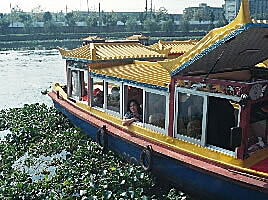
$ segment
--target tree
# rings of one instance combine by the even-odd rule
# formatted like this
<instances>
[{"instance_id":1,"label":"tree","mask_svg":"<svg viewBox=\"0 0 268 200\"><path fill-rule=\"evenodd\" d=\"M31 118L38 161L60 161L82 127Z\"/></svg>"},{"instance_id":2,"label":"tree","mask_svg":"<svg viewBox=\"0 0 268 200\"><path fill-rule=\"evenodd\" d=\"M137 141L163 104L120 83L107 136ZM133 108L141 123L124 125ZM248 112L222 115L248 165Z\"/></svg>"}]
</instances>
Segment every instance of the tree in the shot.
<instances>
[{"instance_id":1,"label":"tree","mask_svg":"<svg viewBox=\"0 0 268 200\"><path fill-rule=\"evenodd\" d=\"M68 26L73 27L76 25L75 19L73 13L74 12L70 12L65 15L65 20Z\"/></svg>"},{"instance_id":2,"label":"tree","mask_svg":"<svg viewBox=\"0 0 268 200\"><path fill-rule=\"evenodd\" d=\"M44 25L44 28L45 32L50 33L52 32L53 33L61 32L61 29L62 25L58 24L54 23L56 22L51 21L47 21Z\"/></svg>"},{"instance_id":3,"label":"tree","mask_svg":"<svg viewBox=\"0 0 268 200\"><path fill-rule=\"evenodd\" d=\"M137 21L135 17L129 17L126 22L126 27L128 31L133 31L137 30Z\"/></svg>"},{"instance_id":4,"label":"tree","mask_svg":"<svg viewBox=\"0 0 268 200\"><path fill-rule=\"evenodd\" d=\"M161 31L169 32L173 32L175 29L175 24L170 18L169 20L163 23L161 29L163 30Z\"/></svg>"},{"instance_id":5,"label":"tree","mask_svg":"<svg viewBox=\"0 0 268 200\"><path fill-rule=\"evenodd\" d=\"M10 24L10 22L8 18L8 17L1 13L0 24L0 32L5 33L6 31L6 30Z\"/></svg>"},{"instance_id":6,"label":"tree","mask_svg":"<svg viewBox=\"0 0 268 200\"><path fill-rule=\"evenodd\" d=\"M49 12L45 12L43 15L43 20L45 23L48 22L52 21L52 14Z\"/></svg>"},{"instance_id":7,"label":"tree","mask_svg":"<svg viewBox=\"0 0 268 200\"><path fill-rule=\"evenodd\" d=\"M86 22L89 27L97 27L98 23L98 14L95 12L90 12L88 15L88 17L86 21Z\"/></svg>"},{"instance_id":8,"label":"tree","mask_svg":"<svg viewBox=\"0 0 268 200\"><path fill-rule=\"evenodd\" d=\"M125 26L127 21L129 18L129 16L123 15L122 14L119 18L119 19L123 24L124 22L124 26Z\"/></svg>"},{"instance_id":9,"label":"tree","mask_svg":"<svg viewBox=\"0 0 268 200\"><path fill-rule=\"evenodd\" d=\"M144 26L145 30L152 32L155 31L159 29L158 24L153 20L149 18L147 18L144 22Z\"/></svg>"},{"instance_id":10,"label":"tree","mask_svg":"<svg viewBox=\"0 0 268 200\"><path fill-rule=\"evenodd\" d=\"M20 16L19 18L20 13L24 12L17 6L19 5L15 5L12 9L11 7L11 16L10 14L11 19L12 27L14 22L19 22L20 20Z\"/></svg>"},{"instance_id":11,"label":"tree","mask_svg":"<svg viewBox=\"0 0 268 200\"><path fill-rule=\"evenodd\" d=\"M31 10L31 16L33 21L36 22L42 21L43 17L43 10L41 6L42 5L39 5L37 6Z\"/></svg>"},{"instance_id":12,"label":"tree","mask_svg":"<svg viewBox=\"0 0 268 200\"><path fill-rule=\"evenodd\" d=\"M165 21L169 20L169 17L167 9L163 7L161 7L157 10L156 15L156 22Z\"/></svg>"},{"instance_id":13,"label":"tree","mask_svg":"<svg viewBox=\"0 0 268 200\"><path fill-rule=\"evenodd\" d=\"M185 11L183 15L184 20L191 21L194 17L193 18L194 15L191 9L185 9Z\"/></svg>"},{"instance_id":14,"label":"tree","mask_svg":"<svg viewBox=\"0 0 268 200\"><path fill-rule=\"evenodd\" d=\"M212 25L215 20L215 16L213 12L211 10L209 13L209 20L211 21Z\"/></svg>"},{"instance_id":15,"label":"tree","mask_svg":"<svg viewBox=\"0 0 268 200\"><path fill-rule=\"evenodd\" d=\"M115 12L111 11L113 12L107 14L107 25L109 26L113 26L117 25L118 17L118 16Z\"/></svg>"},{"instance_id":16,"label":"tree","mask_svg":"<svg viewBox=\"0 0 268 200\"><path fill-rule=\"evenodd\" d=\"M181 31L185 32L189 32L190 28L190 24L187 20L183 20L182 22L181 20L181 24L180 27Z\"/></svg>"},{"instance_id":17,"label":"tree","mask_svg":"<svg viewBox=\"0 0 268 200\"><path fill-rule=\"evenodd\" d=\"M195 11L194 18L195 20L199 21L200 24L202 21L204 21L205 16L204 18L205 14L204 13L204 9L198 9L196 13Z\"/></svg>"}]
</instances>

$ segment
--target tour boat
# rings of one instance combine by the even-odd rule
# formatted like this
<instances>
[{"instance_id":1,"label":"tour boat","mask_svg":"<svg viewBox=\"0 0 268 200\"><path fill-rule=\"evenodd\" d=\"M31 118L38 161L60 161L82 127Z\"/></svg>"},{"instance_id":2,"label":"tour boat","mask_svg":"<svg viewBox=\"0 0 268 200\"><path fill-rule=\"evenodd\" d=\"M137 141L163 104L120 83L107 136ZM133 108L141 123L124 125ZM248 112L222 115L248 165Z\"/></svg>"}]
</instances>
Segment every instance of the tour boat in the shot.
<instances>
[{"instance_id":1,"label":"tour boat","mask_svg":"<svg viewBox=\"0 0 268 200\"><path fill-rule=\"evenodd\" d=\"M182 190L206 199L229 199L242 200L249 199L268 200L268 70L267 66L268 52L268 25L264 23L253 23L249 15L248 0L243 0L238 14L234 21L223 27L212 30L202 39L178 57L169 60L170 48L158 49L131 42L94 42L72 50L58 49L66 62L67 85L61 85L55 82L49 95L52 99L56 108L68 117L70 121L102 146L103 151L111 150L117 153L130 162L141 166L164 180L176 185ZM135 99L141 110L142 121L136 121L127 126L122 125L124 116L128 109L128 103L131 99Z\"/></svg>"}]
</instances>

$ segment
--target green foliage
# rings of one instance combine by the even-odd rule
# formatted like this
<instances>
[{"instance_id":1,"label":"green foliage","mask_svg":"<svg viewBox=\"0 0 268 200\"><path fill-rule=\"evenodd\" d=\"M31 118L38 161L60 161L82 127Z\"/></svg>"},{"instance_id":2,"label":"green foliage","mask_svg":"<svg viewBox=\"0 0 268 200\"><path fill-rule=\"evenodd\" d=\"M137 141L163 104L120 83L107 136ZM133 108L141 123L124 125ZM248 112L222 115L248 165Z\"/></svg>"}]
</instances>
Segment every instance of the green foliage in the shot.
<instances>
[{"instance_id":1,"label":"green foliage","mask_svg":"<svg viewBox=\"0 0 268 200\"><path fill-rule=\"evenodd\" d=\"M121 15L118 19L125 24L123 25L126 25L126 21L127 22L129 18L132 18L130 17L125 15Z\"/></svg>"},{"instance_id":2,"label":"green foliage","mask_svg":"<svg viewBox=\"0 0 268 200\"><path fill-rule=\"evenodd\" d=\"M163 7L161 7L157 10L156 15L156 20L157 22L164 21L168 21L169 19L169 17L167 9Z\"/></svg>"},{"instance_id":3,"label":"green foliage","mask_svg":"<svg viewBox=\"0 0 268 200\"><path fill-rule=\"evenodd\" d=\"M110 151L104 154L102 153L102 149L86 135L80 132L80 130L72 126L68 120L54 108L50 108L45 105L31 104L33 105L26 105L22 108L17 108L0 111L0 131L9 129L12 132L6 136L4 141L0 141L0 199L108 199L170 199L189 198L176 190L168 188L164 185L157 185L157 180L149 173L144 172L140 166L136 166L126 162L122 159ZM42 165L45 159L39 159L41 156L50 158L44 168L40 171L35 172L33 177L26 170L27 166L35 169ZM22 160L21 158L27 156L23 166L14 167L15 161ZM67 152L65 158L52 157L64 151ZM54 173L49 169L54 167L56 169ZM41 177L35 180L34 177Z\"/></svg>"},{"instance_id":4,"label":"green foliage","mask_svg":"<svg viewBox=\"0 0 268 200\"><path fill-rule=\"evenodd\" d=\"M161 30L167 32L171 32L175 31L175 24L171 19L167 21L165 21L162 25Z\"/></svg>"},{"instance_id":5,"label":"green foliage","mask_svg":"<svg viewBox=\"0 0 268 200\"><path fill-rule=\"evenodd\" d=\"M43 20L45 23L48 22L52 21L52 16L50 12L45 12L43 15Z\"/></svg>"},{"instance_id":6,"label":"green foliage","mask_svg":"<svg viewBox=\"0 0 268 200\"><path fill-rule=\"evenodd\" d=\"M99 18L97 13L95 12L91 12L91 14L90 12L86 21L87 25L90 27L96 27L98 24L98 18Z\"/></svg>"},{"instance_id":7,"label":"green foliage","mask_svg":"<svg viewBox=\"0 0 268 200\"><path fill-rule=\"evenodd\" d=\"M180 28L181 31L185 32L189 32L190 30L190 25L189 21L185 20L184 19L181 23Z\"/></svg>"},{"instance_id":8,"label":"green foliage","mask_svg":"<svg viewBox=\"0 0 268 200\"><path fill-rule=\"evenodd\" d=\"M129 31L133 31L137 30L137 23L136 18L132 17L131 17L127 19L126 24L126 29Z\"/></svg>"},{"instance_id":9,"label":"green foliage","mask_svg":"<svg viewBox=\"0 0 268 200\"><path fill-rule=\"evenodd\" d=\"M74 13L72 12L70 12L66 14L65 17L66 22L68 26L72 27L76 25L75 16L74 18Z\"/></svg>"},{"instance_id":10,"label":"green foliage","mask_svg":"<svg viewBox=\"0 0 268 200\"><path fill-rule=\"evenodd\" d=\"M115 26L117 23L118 19L118 15L114 12L112 11L111 13L107 13L106 16L106 25L109 26Z\"/></svg>"},{"instance_id":11,"label":"green foliage","mask_svg":"<svg viewBox=\"0 0 268 200\"><path fill-rule=\"evenodd\" d=\"M144 22L144 28L146 31L150 31L151 32L159 30L159 27L156 21L152 20L151 18L147 18Z\"/></svg>"},{"instance_id":12,"label":"green foliage","mask_svg":"<svg viewBox=\"0 0 268 200\"><path fill-rule=\"evenodd\" d=\"M49 21L44 24L44 28L45 32L50 33L60 33L61 31L61 29L62 25L58 24L56 24L56 23L52 21Z\"/></svg>"},{"instance_id":13,"label":"green foliage","mask_svg":"<svg viewBox=\"0 0 268 200\"><path fill-rule=\"evenodd\" d=\"M0 30L4 30L9 26L10 22L10 21L7 16L3 15L2 16L0 19Z\"/></svg>"}]
</instances>

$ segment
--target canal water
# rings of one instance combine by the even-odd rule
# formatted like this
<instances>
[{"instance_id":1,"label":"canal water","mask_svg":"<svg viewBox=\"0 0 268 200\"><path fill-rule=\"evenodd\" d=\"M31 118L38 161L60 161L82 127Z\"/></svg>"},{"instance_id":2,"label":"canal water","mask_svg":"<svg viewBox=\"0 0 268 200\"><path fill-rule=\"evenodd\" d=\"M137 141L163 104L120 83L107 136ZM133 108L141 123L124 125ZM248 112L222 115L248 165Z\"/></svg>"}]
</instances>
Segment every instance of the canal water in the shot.
<instances>
[{"instance_id":1,"label":"canal water","mask_svg":"<svg viewBox=\"0 0 268 200\"><path fill-rule=\"evenodd\" d=\"M52 105L52 101L50 99L47 95L42 95L42 91L48 90L51 85L55 82L65 83L65 61L61 57L58 51L56 49L52 50L36 50L14 51L0 51L0 110L8 108L22 107L24 104L41 103Z\"/></svg>"}]
</instances>

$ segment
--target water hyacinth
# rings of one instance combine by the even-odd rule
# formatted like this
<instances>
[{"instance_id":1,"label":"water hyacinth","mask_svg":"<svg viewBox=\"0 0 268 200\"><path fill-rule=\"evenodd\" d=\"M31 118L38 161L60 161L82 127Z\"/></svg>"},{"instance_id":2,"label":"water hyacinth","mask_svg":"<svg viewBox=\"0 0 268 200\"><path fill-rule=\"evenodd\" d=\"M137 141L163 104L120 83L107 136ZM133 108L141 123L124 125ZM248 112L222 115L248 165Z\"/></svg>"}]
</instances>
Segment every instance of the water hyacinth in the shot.
<instances>
[{"instance_id":1,"label":"water hyacinth","mask_svg":"<svg viewBox=\"0 0 268 200\"><path fill-rule=\"evenodd\" d=\"M80 130L72 126L66 118L54 108L44 105L33 104L18 108L14 108L0 111L0 132L5 131L4 139L0 139L0 199L190 199L188 196L174 189L172 189L158 183L157 179L147 172L144 172L142 168L129 163L124 160L110 151L103 153L101 147L99 146L86 135L80 132Z\"/></svg>"}]
</instances>

